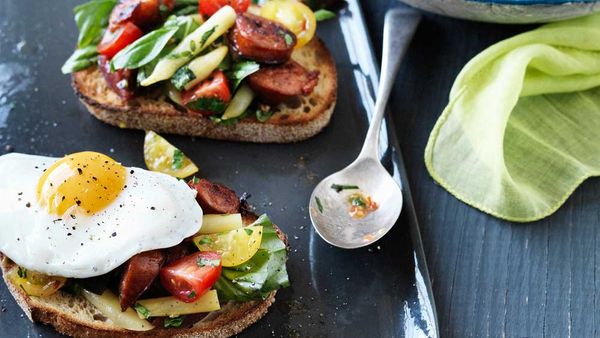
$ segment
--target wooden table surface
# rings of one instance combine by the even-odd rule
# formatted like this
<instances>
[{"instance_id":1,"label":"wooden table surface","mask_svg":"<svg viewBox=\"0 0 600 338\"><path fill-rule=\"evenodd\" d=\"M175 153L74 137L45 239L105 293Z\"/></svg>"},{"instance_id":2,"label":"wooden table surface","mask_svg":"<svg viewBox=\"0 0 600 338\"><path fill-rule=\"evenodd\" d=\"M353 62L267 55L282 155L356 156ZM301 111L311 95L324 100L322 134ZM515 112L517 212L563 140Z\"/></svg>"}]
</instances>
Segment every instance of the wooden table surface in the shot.
<instances>
[{"instance_id":1,"label":"wooden table surface","mask_svg":"<svg viewBox=\"0 0 600 338\"><path fill-rule=\"evenodd\" d=\"M539 222L520 224L502 221L469 207L453 197L431 179L424 165L423 154L430 131L447 102L447 97L455 77L467 61L493 43L534 27L500 25L470 22L426 14L417 32L399 74L391 101L391 107L405 160L418 216L435 297L441 337L568 337L591 337L600 335L600 236L597 226L600 222L600 180L596 178L585 181L555 214ZM383 20L386 9L399 4L396 0L363 1L363 8L377 53L380 57Z\"/></svg>"}]
</instances>

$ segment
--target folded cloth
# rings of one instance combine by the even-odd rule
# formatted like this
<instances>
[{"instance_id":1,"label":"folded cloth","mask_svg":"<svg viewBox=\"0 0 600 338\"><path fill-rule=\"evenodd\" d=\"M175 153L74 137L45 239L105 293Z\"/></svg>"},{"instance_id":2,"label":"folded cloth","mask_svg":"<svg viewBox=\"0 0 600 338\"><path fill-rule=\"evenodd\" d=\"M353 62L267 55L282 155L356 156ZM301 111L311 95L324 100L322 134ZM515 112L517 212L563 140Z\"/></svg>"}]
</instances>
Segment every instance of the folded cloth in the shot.
<instances>
[{"instance_id":1,"label":"folded cloth","mask_svg":"<svg viewBox=\"0 0 600 338\"><path fill-rule=\"evenodd\" d=\"M495 44L472 59L461 71L451 89L449 102L431 133L425 152L425 163L432 177L457 198L470 205L497 217L513 221L524 222L541 219L556 211L582 181L589 177L600 175L600 73L600 14L549 24Z\"/></svg>"}]
</instances>

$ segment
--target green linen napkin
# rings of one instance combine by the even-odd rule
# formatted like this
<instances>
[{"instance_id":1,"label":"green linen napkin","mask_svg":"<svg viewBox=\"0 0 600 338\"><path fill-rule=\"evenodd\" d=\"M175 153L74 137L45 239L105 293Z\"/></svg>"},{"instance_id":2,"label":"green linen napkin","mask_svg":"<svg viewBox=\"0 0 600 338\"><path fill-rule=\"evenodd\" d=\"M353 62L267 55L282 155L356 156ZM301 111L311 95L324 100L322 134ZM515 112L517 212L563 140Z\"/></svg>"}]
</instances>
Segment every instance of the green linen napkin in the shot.
<instances>
[{"instance_id":1,"label":"green linen napkin","mask_svg":"<svg viewBox=\"0 0 600 338\"><path fill-rule=\"evenodd\" d=\"M461 71L451 89L449 102L431 133L425 152L425 163L432 177L457 198L483 211L503 219L524 222L540 219L549 215L559 208L580 183L590 176L600 175L600 79L600 14L587 17L549 24L495 44L472 59Z\"/></svg>"}]
</instances>

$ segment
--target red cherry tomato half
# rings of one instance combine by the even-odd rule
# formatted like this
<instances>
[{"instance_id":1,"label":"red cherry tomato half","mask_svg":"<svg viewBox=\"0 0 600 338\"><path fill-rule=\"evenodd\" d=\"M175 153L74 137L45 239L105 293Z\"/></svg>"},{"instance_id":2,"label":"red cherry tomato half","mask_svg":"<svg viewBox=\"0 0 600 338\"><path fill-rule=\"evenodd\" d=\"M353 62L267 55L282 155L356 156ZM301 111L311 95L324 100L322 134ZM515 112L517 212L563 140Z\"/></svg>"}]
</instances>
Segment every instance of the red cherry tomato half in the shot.
<instances>
[{"instance_id":1,"label":"red cherry tomato half","mask_svg":"<svg viewBox=\"0 0 600 338\"><path fill-rule=\"evenodd\" d=\"M220 276L222 268L221 261L221 257L217 252L198 252L180 259L162 268L160 272L160 278L162 286L175 297L184 302L189 303L194 302L208 291L216 282Z\"/></svg>"},{"instance_id":2,"label":"red cherry tomato half","mask_svg":"<svg viewBox=\"0 0 600 338\"><path fill-rule=\"evenodd\" d=\"M100 43L98 44L97 49L98 53L104 55L110 59L120 51L143 35L143 33L134 23L128 22L122 26L117 28L113 31L107 29Z\"/></svg>"},{"instance_id":3,"label":"red cherry tomato half","mask_svg":"<svg viewBox=\"0 0 600 338\"><path fill-rule=\"evenodd\" d=\"M221 8L227 5L232 6L234 10L238 13L243 13L247 11L250 5L251 0L199 0L199 8L200 14L206 17L210 17Z\"/></svg>"},{"instance_id":4,"label":"red cherry tomato half","mask_svg":"<svg viewBox=\"0 0 600 338\"><path fill-rule=\"evenodd\" d=\"M182 93L182 104L193 110L201 113L205 115L209 115L223 111L225 109L226 105L231 99L231 92L225 74L220 70L216 70L207 78L194 87Z\"/></svg>"}]
</instances>

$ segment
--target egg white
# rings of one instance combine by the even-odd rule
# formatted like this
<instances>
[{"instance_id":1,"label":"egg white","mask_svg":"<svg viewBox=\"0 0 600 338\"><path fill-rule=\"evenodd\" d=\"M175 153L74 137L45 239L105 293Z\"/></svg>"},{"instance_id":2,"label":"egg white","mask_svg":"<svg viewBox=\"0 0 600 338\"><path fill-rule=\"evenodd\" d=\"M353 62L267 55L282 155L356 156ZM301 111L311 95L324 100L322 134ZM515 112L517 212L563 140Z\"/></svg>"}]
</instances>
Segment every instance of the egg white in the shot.
<instances>
[{"instance_id":1,"label":"egg white","mask_svg":"<svg viewBox=\"0 0 600 338\"><path fill-rule=\"evenodd\" d=\"M0 157L0 251L20 266L49 275L78 278L86 278L108 273L139 252L175 246L201 229L203 211L195 200L196 192L188 187L186 183L164 174L148 171L138 168L127 168L126 186L116 199L103 210L91 215L51 215L38 204L36 192L38 181L44 170L58 159L49 157L12 153Z\"/></svg>"}]
</instances>

